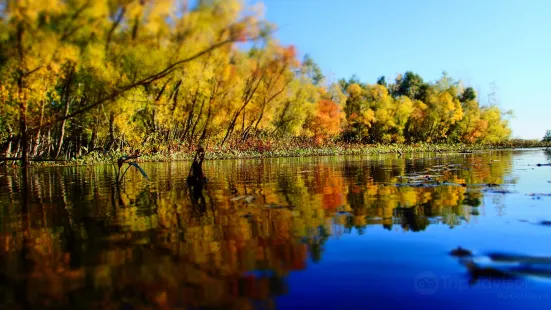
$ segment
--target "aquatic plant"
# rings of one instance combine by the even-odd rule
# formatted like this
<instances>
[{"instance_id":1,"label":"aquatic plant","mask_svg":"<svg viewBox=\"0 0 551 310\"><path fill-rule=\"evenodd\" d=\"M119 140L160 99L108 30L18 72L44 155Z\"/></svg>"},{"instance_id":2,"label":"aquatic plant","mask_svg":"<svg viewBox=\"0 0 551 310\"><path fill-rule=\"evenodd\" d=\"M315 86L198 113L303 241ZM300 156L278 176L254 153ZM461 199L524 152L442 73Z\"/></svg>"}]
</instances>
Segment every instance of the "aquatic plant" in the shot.
<instances>
[{"instance_id":1,"label":"aquatic plant","mask_svg":"<svg viewBox=\"0 0 551 310\"><path fill-rule=\"evenodd\" d=\"M149 178L144 170L140 167L136 161L131 161L138 158L140 156L128 156L124 155L120 157L119 157L116 162L118 168L119 169L115 168L116 174L117 183L120 184L124 180L124 176L125 176L130 167L134 167L140 172L142 176L148 180L149 180ZM121 173L121 169L125 163L129 165L127 167L122 174ZM115 163L113 163L114 168L115 167Z\"/></svg>"}]
</instances>

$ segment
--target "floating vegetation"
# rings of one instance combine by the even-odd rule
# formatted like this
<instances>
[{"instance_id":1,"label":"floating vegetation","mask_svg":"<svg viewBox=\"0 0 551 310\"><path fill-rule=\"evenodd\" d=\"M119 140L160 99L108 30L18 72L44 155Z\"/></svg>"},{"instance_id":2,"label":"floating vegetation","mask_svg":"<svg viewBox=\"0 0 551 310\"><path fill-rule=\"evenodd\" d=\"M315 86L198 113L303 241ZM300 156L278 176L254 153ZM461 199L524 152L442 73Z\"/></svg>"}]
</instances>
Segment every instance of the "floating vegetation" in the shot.
<instances>
[{"instance_id":1,"label":"floating vegetation","mask_svg":"<svg viewBox=\"0 0 551 310\"><path fill-rule=\"evenodd\" d=\"M496 194L509 194L514 193L516 192L505 189L485 189L484 192Z\"/></svg>"},{"instance_id":2,"label":"floating vegetation","mask_svg":"<svg viewBox=\"0 0 551 310\"><path fill-rule=\"evenodd\" d=\"M234 202L238 201L242 201L246 203L251 203L256 200L256 197L252 195L241 195L230 199L230 201L234 201Z\"/></svg>"},{"instance_id":3,"label":"floating vegetation","mask_svg":"<svg viewBox=\"0 0 551 310\"><path fill-rule=\"evenodd\" d=\"M530 193L532 194L527 194L528 196L535 197L551 197L551 194L549 193Z\"/></svg>"},{"instance_id":4,"label":"floating vegetation","mask_svg":"<svg viewBox=\"0 0 551 310\"><path fill-rule=\"evenodd\" d=\"M521 277L535 277L548 280L551 280L551 257L546 257L522 255L505 253L494 252L483 255L476 256L469 250L459 247L450 251L450 255L460 258L460 263L466 267L471 278L470 281L471 284L482 278L497 279L513 279Z\"/></svg>"},{"instance_id":5,"label":"floating vegetation","mask_svg":"<svg viewBox=\"0 0 551 310\"><path fill-rule=\"evenodd\" d=\"M485 256L489 257L493 261L497 262L501 262L525 264L547 264L551 269L551 257L539 257L520 255L511 254L495 252L493 253L489 253Z\"/></svg>"},{"instance_id":6,"label":"floating vegetation","mask_svg":"<svg viewBox=\"0 0 551 310\"><path fill-rule=\"evenodd\" d=\"M462 248L459 245L459 247L455 249L450 252L450 255L458 257L462 257L471 256L472 254L472 252L466 249Z\"/></svg>"},{"instance_id":7,"label":"floating vegetation","mask_svg":"<svg viewBox=\"0 0 551 310\"><path fill-rule=\"evenodd\" d=\"M120 183L123 181L126 174L130 167L135 167L145 179L149 180L149 178L144 170L140 167L136 161L137 160L139 156L131 156L123 155L117 159L117 162L118 170L116 170L116 174L117 182ZM121 175L121 169L125 163L129 165L128 166Z\"/></svg>"}]
</instances>

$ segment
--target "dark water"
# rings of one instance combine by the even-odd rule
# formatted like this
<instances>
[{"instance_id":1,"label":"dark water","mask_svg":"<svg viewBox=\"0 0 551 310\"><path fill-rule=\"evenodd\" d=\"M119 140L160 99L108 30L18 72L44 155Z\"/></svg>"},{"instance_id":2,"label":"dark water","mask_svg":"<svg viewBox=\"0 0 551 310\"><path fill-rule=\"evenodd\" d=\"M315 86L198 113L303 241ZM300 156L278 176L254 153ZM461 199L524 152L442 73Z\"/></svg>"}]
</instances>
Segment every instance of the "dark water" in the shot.
<instances>
[{"instance_id":1,"label":"dark water","mask_svg":"<svg viewBox=\"0 0 551 310\"><path fill-rule=\"evenodd\" d=\"M503 308L548 309L551 304L551 222L551 188L551 167L535 165L550 162L550 155L541 150L483 152L470 154L428 154L370 157L328 157L205 162L204 172L210 179L201 199L191 196L185 184L190 162L140 164L150 177L150 182L131 169L122 188L116 188L112 166L49 168L32 168L25 183L20 171L3 168L0 172L0 309L44 308L75 309L285 309L297 308L330 309ZM472 256L457 257L449 253L459 246L470 251Z\"/></svg>"}]
</instances>

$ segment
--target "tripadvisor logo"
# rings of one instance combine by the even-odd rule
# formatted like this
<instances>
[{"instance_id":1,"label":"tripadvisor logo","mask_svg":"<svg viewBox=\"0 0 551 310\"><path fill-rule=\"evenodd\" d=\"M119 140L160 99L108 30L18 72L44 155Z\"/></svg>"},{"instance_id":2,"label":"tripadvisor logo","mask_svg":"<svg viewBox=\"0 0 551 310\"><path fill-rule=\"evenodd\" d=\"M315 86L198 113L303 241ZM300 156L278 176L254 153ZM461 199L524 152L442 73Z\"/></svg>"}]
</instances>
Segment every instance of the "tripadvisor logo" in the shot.
<instances>
[{"instance_id":1,"label":"tripadvisor logo","mask_svg":"<svg viewBox=\"0 0 551 310\"><path fill-rule=\"evenodd\" d=\"M434 295L439 289L452 290L457 290L462 291L468 289L511 289L515 290L528 288L530 283L522 279L480 279L474 282L470 282L467 278L453 278L445 276L439 277L431 271L425 271L420 273L415 277L413 285L418 293L422 295Z\"/></svg>"},{"instance_id":2,"label":"tripadvisor logo","mask_svg":"<svg viewBox=\"0 0 551 310\"><path fill-rule=\"evenodd\" d=\"M434 273L430 272L422 272L415 277L414 282L414 286L418 293L422 295L432 295L436 293L439 287L439 279Z\"/></svg>"}]
</instances>

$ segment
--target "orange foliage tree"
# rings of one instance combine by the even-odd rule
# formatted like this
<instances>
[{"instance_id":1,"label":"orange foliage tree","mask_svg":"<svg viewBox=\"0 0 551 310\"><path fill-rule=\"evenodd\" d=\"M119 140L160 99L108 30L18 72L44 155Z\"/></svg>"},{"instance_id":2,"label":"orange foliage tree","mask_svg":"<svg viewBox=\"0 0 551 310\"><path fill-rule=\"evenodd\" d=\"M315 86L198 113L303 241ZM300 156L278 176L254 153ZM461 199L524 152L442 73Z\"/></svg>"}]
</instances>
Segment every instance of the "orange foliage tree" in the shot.
<instances>
[{"instance_id":1,"label":"orange foliage tree","mask_svg":"<svg viewBox=\"0 0 551 310\"><path fill-rule=\"evenodd\" d=\"M343 115L341 109L334 101L323 99L317 103L315 114L306 124L308 129L313 136L316 143L321 144L338 135L341 131L341 124L343 119Z\"/></svg>"}]
</instances>

